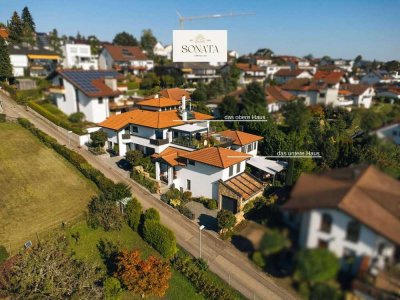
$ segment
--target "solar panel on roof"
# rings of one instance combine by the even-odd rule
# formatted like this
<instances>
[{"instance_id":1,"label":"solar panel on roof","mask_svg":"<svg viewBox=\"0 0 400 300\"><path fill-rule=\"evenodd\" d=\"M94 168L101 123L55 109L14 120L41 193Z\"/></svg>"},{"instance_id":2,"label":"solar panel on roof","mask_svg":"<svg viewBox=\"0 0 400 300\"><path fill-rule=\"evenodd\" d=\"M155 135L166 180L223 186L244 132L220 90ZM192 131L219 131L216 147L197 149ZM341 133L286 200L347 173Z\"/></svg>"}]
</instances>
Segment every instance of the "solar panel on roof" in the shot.
<instances>
[{"instance_id":1,"label":"solar panel on roof","mask_svg":"<svg viewBox=\"0 0 400 300\"><path fill-rule=\"evenodd\" d=\"M105 77L115 77L119 74L114 71L105 71L93 70L89 71L73 70L67 70L63 72L63 73L66 78L76 85L78 85L84 92L89 93L94 93L99 91L99 89L92 85L92 81L97 79L101 79Z\"/></svg>"}]
</instances>

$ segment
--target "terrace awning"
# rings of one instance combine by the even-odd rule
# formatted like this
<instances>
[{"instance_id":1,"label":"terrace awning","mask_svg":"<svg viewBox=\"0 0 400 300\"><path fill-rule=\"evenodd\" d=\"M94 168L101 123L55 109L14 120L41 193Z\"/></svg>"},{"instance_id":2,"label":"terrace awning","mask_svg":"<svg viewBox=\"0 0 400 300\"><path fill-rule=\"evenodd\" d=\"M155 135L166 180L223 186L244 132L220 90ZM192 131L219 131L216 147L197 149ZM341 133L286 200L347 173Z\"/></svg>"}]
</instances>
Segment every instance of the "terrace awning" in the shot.
<instances>
[{"instance_id":1,"label":"terrace awning","mask_svg":"<svg viewBox=\"0 0 400 300\"><path fill-rule=\"evenodd\" d=\"M184 132L190 133L194 133L207 131L207 127L197 125L193 124L185 124L183 125L172 127L172 130Z\"/></svg>"},{"instance_id":2,"label":"terrace awning","mask_svg":"<svg viewBox=\"0 0 400 300\"><path fill-rule=\"evenodd\" d=\"M56 55L47 55L33 54L29 54L27 55L29 59L37 59L54 60L59 60L60 58L60 56Z\"/></svg>"},{"instance_id":3,"label":"terrace awning","mask_svg":"<svg viewBox=\"0 0 400 300\"><path fill-rule=\"evenodd\" d=\"M277 161L266 159L266 157L262 156L255 156L250 158L246 163L256 168L269 174L274 175L277 173L281 172L283 170L287 167L288 163L283 161Z\"/></svg>"}]
</instances>

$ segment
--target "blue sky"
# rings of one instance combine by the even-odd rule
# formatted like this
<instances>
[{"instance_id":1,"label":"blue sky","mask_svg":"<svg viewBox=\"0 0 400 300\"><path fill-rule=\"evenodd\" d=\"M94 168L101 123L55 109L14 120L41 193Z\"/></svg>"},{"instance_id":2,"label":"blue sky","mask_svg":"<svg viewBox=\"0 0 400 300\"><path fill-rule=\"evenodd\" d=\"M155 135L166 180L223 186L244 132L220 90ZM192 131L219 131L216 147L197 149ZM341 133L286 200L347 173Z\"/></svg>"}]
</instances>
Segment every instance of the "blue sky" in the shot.
<instances>
[{"instance_id":1,"label":"blue sky","mask_svg":"<svg viewBox=\"0 0 400 300\"><path fill-rule=\"evenodd\" d=\"M120 0L0 0L0 22L5 23L16 9L19 13L25 5L29 7L37 26L37 31L49 31L56 27L61 34L74 35L79 31L85 35L96 34L101 40L111 40L116 33L124 30L139 37L142 29L151 28L158 39L164 43L170 43L172 38L172 29L178 29L177 9L184 16L202 15L233 12L255 12L255 16L244 16L220 19L198 20L185 23L185 29L228 29L228 48L238 50L240 54L252 52L261 47L271 48L276 53L302 56L311 53L316 57L326 55L344 58L353 58L360 53L365 58L387 60L395 59L400 60L400 0L337 0L333 1L325 0L277 0L273 1L237 0L184 0L168 1L156 0L152 1Z\"/></svg>"}]
</instances>

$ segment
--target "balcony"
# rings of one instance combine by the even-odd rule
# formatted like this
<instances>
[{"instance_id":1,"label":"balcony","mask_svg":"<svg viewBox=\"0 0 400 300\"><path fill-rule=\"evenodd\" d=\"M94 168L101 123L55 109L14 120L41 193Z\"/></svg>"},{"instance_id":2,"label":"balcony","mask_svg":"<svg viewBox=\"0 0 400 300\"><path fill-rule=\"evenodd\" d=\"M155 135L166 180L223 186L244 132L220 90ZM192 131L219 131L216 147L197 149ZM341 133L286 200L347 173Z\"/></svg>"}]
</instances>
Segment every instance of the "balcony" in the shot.
<instances>
[{"instance_id":1,"label":"balcony","mask_svg":"<svg viewBox=\"0 0 400 300\"><path fill-rule=\"evenodd\" d=\"M62 86L53 86L49 88L49 92L55 94L65 94L65 88Z\"/></svg>"},{"instance_id":2,"label":"balcony","mask_svg":"<svg viewBox=\"0 0 400 300\"><path fill-rule=\"evenodd\" d=\"M122 134L122 139L125 140L129 140L131 138L131 134L127 133L126 134Z\"/></svg>"},{"instance_id":3,"label":"balcony","mask_svg":"<svg viewBox=\"0 0 400 300\"><path fill-rule=\"evenodd\" d=\"M151 145L160 146L165 145L169 143L169 140L167 139L150 139L150 143Z\"/></svg>"}]
</instances>

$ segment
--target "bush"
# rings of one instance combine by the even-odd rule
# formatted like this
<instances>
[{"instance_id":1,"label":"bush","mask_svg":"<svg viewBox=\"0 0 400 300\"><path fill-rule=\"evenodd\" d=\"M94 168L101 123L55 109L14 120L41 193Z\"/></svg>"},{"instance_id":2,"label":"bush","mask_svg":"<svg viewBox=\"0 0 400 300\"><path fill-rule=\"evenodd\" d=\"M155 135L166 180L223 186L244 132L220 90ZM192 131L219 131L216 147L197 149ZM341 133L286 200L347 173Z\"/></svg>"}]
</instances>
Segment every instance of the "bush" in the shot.
<instances>
[{"instance_id":1,"label":"bush","mask_svg":"<svg viewBox=\"0 0 400 300\"><path fill-rule=\"evenodd\" d=\"M328 284L319 283L312 287L309 299L312 300L317 300L321 299L328 300L337 300L341 299L341 297L340 293L335 287L327 285Z\"/></svg>"},{"instance_id":2,"label":"bush","mask_svg":"<svg viewBox=\"0 0 400 300\"><path fill-rule=\"evenodd\" d=\"M252 255L251 259L258 267L263 268L264 268L266 264L265 261L264 255L260 252L259 251L255 251Z\"/></svg>"},{"instance_id":3,"label":"bush","mask_svg":"<svg viewBox=\"0 0 400 300\"><path fill-rule=\"evenodd\" d=\"M0 123L2 123L6 122L6 115L4 114L0 114Z\"/></svg>"},{"instance_id":4,"label":"bush","mask_svg":"<svg viewBox=\"0 0 400 300\"><path fill-rule=\"evenodd\" d=\"M192 192L188 191L186 191L182 193L182 198L181 196L183 203L187 204L185 203L188 203L190 201L191 201L192 196Z\"/></svg>"},{"instance_id":5,"label":"bush","mask_svg":"<svg viewBox=\"0 0 400 300\"><path fill-rule=\"evenodd\" d=\"M120 252L120 245L111 240L105 239L100 239L100 240L97 245L97 248L103 261L107 268L108 274L112 275L113 274L115 273L117 264L117 259Z\"/></svg>"},{"instance_id":6,"label":"bush","mask_svg":"<svg viewBox=\"0 0 400 300\"><path fill-rule=\"evenodd\" d=\"M143 239L147 242L159 252L163 257L167 258L171 258L175 254L177 250L176 243L176 239L174 233L166 227L161 224L155 220L145 220L143 228Z\"/></svg>"},{"instance_id":7,"label":"bush","mask_svg":"<svg viewBox=\"0 0 400 300\"><path fill-rule=\"evenodd\" d=\"M8 259L9 255L9 254L6 249L3 245L0 245L0 265L5 261Z\"/></svg>"},{"instance_id":8,"label":"bush","mask_svg":"<svg viewBox=\"0 0 400 300\"><path fill-rule=\"evenodd\" d=\"M222 209L218 212L217 217L218 227L222 230L230 229L234 226L236 222L236 218L234 214L230 211Z\"/></svg>"},{"instance_id":9,"label":"bush","mask_svg":"<svg viewBox=\"0 0 400 300\"><path fill-rule=\"evenodd\" d=\"M165 195L165 199L169 200L164 202L170 203L168 202L174 199L179 199L181 198L181 194L179 190L176 188L171 187L164 195Z\"/></svg>"},{"instance_id":10,"label":"bush","mask_svg":"<svg viewBox=\"0 0 400 300\"><path fill-rule=\"evenodd\" d=\"M193 201L201 203L207 208L213 210L218 208L218 204L216 200L214 199L203 197L199 197L197 198L192 198Z\"/></svg>"},{"instance_id":11,"label":"bush","mask_svg":"<svg viewBox=\"0 0 400 300\"><path fill-rule=\"evenodd\" d=\"M72 114L68 117L68 120L73 123L78 123L82 122L85 118L85 114L81 112L77 112Z\"/></svg>"},{"instance_id":12,"label":"bush","mask_svg":"<svg viewBox=\"0 0 400 300\"><path fill-rule=\"evenodd\" d=\"M147 189L152 193L156 193L157 191L157 183L154 181L140 174L138 171L134 170L131 174L131 178L141 185L145 187Z\"/></svg>"},{"instance_id":13,"label":"bush","mask_svg":"<svg viewBox=\"0 0 400 300\"><path fill-rule=\"evenodd\" d=\"M93 147L103 148L104 147L108 137L107 138L107 133L101 130L100 130L90 133L91 145Z\"/></svg>"},{"instance_id":14,"label":"bush","mask_svg":"<svg viewBox=\"0 0 400 300\"><path fill-rule=\"evenodd\" d=\"M42 91L39 89L33 89L29 90L16 90L14 98L18 104L25 104L33 100L39 100L42 96Z\"/></svg>"},{"instance_id":15,"label":"bush","mask_svg":"<svg viewBox=\"0 0 400 300\"><path fill-rule=\"evenodd\" d=\"M290 241L281 233L277 230L273 230L264 234L264 235L261 240L260 244L260 248L264 255L269 255L277 253L290 246Z\"/></svg>"},{"instance_id":16,"label":"bush","mask_svg":"<svg viewBox=\"0 0 400 300\"><path fill-rule=\"evenodd\" d=\"M88 219L87 221L89 226L95 229L101 226L105 231L114 230L120 230L122 226L122 217L117 206L114 201L106 198L102 195L93 197L88 206Z\"/></svg>"},{"instance_id":17,"label":"bush","mask_svg":"<svg viewBox=\"0 0 400 300\"><path fill-rule=\"evenodd\" d=\"M128 202L125 208L125 217L129 226L130 226L132 230L137 231L139 226L140 221L142 212L142 206L139 201L135 198L132 199L132 200Z\"/></svg>"},{"instance_id":18,"label":"bush","mask_svg":"<svg viewBox=\"0 0 400 300\"><path fill-rule=\"evenodd\" d=\"M130 150L126 152L126 160L130 163L131 167L137 166L140 162L140 161L143 157L143 153L141 151L137 150Z\"/></svg>"},{"instance_id":19,"label":"bush","mask_svg":"<svg viewBox=\"0 0 400 300\"><path fill-rule=\"evenodd\" d=\"M104 294L105 300L121 300L123 295L123 290L122 290L120 281L116 278L114 277L108 277L104 282Z\"/></svg>"},{"instance_id":20,"label":"bush","mask_svg":"<svg viewBox=\"0 0 400 300\"><path fill-rule=\"evenodd\" d=\"M195 215L188 207L184 206L178 206L178 211L185 216L191 220L194 220L195 219Z\"/></svg>"},{"instance_id":21,"label":"bush","mask_svg":"<svg viewBox=\"0 0 400 300\"><path fill-rule=\"evenodd\" d=\"M127 83L128 90L132 90L137 89L139 88L139 84L138 83L134 81L131 81Z\"/></svg>"},{"instance_id":22,"label":"bush","mask_svg":"<svg viewBox=\"0 0 400 300\"><path fill-rule=\"evenodd\" d=\"M159 213L156 209L152 208L150 208L146 210L144 214L144 219L145 221L150 220L160 221L160 217Z\"/></svg>"},{"instance_id":23,"label":"bush","mask_svg":"<svg viewBox=\"0 0 400 300\"><path fill-rule=\"evenodd\" d=\"M202 258L197 258L196 260L195 258L195 263L199 270L203 271L207 271L209 267L208 266L207 262Z\"/></svg>"}]
</instances>

